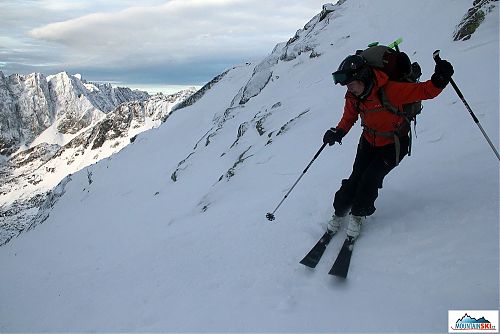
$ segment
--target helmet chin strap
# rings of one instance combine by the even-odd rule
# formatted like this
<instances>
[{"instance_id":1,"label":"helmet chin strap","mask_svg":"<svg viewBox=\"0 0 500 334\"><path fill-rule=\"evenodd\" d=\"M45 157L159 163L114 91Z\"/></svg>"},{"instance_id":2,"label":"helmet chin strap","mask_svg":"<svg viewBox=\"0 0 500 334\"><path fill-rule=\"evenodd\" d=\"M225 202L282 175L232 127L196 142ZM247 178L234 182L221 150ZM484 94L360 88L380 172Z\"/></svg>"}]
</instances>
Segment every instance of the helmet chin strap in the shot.
<instances>
[{"instance_id":1,"label":"helmet chin strap","mask_svg":"<svg viewBox=\"0 0 500 334\"><path fill-rule=\"evenodd\" d=\"M363 92L358 97L358 99L363 100L364 100L370 95L371 91L372 90L374 85L373 80L370 80L368 84L365 84L365 88Z\"/></svg>"}]
</instances>

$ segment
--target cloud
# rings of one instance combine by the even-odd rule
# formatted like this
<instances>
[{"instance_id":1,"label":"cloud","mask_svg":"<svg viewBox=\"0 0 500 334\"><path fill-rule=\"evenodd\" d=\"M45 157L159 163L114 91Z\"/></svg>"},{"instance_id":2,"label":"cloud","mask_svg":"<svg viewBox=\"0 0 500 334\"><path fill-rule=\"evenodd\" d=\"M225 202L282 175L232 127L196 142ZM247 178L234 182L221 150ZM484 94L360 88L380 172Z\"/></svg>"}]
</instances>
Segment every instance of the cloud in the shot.
<instances>
[{"instance_id":1,"label":"cloud","mask_svg":"<svg viewBox=\"0 0 500 334\"><path fill-rule=\"evenodd\" d=\"M323 0L149 0L49 0L0 0L0 70L6 74L39 72L49 74L65 71L72 73L82 73L88 80L105 80L141 83L158 83L203 84L229 67L247 61L259 60L268 55L276 44L287 40L310 19L321 10Z\"/></svg>"},{"instance_id":2,"label":"cloud","mask_svg":"<svg viewBox=\"0 0 500 334\"><path fill-rule=\"evenodd\" d=\"M205 59L214 61L218 58L246 59L267 54L276 43L286 40L310 18L321 10L321 1L273 1L227 0L171 0L159 5L144 7L133 7L113 12L99 12L60 22L48 24L30 31L29 35L33 38L60 45L64 49L62 61L68 64L112 68L123 66L125 62L130 67L139 67L145 64L152 65L168 65L198 62ZM309 13L306 20L304 14Z\"/></svg>"},{"instance_id":3,"label":"cloud","mask_svg":"<svg viewBox=\"0 0 500 334\"><path fill-rule=\"evenodd\" d=\"M76 10L80 10L86 8L87 8L91 5L87 2L83 1L78 1L72 0L74 1L60 0L40 0L40 1L39 5L42 7L52 11L61 11Z\"/></svg>"}]
</instances>

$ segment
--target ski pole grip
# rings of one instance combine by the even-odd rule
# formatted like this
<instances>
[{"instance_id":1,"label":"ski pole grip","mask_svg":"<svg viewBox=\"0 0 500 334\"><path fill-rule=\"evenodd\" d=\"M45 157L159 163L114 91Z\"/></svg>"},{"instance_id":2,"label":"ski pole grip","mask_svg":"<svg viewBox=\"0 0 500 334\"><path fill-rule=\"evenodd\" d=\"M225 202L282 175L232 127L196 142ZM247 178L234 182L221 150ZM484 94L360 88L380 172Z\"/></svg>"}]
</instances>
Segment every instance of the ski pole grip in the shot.
<instances>
[{"instance_id":1,"label":"ski pole grip","mask_svg":"<svg viewBox=\"0 0 500 334\"><path fill-rule=\"evenodd\" d=\"M455 82L451 76L450 78L450 83L456 92L459 97L464 103L471 114L471 115L476 123L478 123L477 117L475 115L472 111L465 99L462 93ZM433 57L436 63L441 60L441 58L439 54L441 50L437 50L433 52Z\"/></svg>"},{"instance_id":2,"label":"ski pole grip","mask_svg":"<svg viewBox=\"0 0 500 334\"><path fill-rule=\"evenodd\" d=\"M440 60L441 60L441 58L439 54L440 52L440 50L435 50L433 53L433 59L434 59L436 63Z\"/></svg>"}]
</instances>

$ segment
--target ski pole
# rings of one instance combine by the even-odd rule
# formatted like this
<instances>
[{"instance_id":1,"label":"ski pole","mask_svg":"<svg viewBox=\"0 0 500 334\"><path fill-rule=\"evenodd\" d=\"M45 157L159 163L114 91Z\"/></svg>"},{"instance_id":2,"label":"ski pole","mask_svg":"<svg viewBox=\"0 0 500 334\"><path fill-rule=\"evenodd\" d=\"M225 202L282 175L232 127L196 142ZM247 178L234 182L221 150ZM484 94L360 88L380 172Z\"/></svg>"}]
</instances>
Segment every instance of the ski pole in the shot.
<instances>
[{"instance_id":1,"label":"ski pole","mask_svg":"<svg viewBox=\"0 0 500 334\"><path fill-rule=\"evenodd\" d=\"M469 112L474 121L477 125L481 131L491 148L494 152L498 160L500 161L500 157L499 153L495 147L487 134L481 125L478 119L469 105L465 99L462 93L454 81L453 78L450 78L450 82L459 97ZM436 63L440 60L441 60L440 55L439 57L440 50L436 50L433 54L433 57Z\"/></svg>"},{"instance_id":2,"label":"ski pole","mask_svg":"<svg viewBox=\"0 0 500 334\"><path fill-rule=\"evenodd\" d=\"M323 143L323 144L316 154L315 154L313 158L302 173L301 175L296 181L281 201L272 213L268 213L267 212L266 217L269 221L273 221L275 218L274 214L285 200L304 175L315 160L320 154L325 147L327 143Z\"/></svg>"}]
</instances>

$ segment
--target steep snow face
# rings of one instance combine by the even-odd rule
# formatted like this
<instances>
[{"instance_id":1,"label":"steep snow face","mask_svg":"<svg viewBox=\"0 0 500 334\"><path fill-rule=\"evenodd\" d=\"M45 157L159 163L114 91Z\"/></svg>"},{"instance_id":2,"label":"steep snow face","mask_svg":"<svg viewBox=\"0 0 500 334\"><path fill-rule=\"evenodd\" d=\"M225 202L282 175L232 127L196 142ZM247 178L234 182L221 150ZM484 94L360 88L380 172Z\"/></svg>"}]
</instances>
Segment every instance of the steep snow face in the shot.
<instances>
[{"instance_id":1,"label":"steep snow face","mask_svg":"<svg viewBox=\"0 0 500 334\"><path fill-rule=\"evenodd\" d=\"M96 123L120 104L128 101L139 100L143 100L149 97L147 93L143 92L133 92L127 88L114 88L109 84L90 84L82 81L76 77L68 75L65 71L56 75L48 77L52 101L54 102L57 119L57 129L59 133L66 134L75 134L87 127Z\"/></svg>"},{"instance_id":2,"label":"steep snow face","mask_svg":"<svg viewBox=\"0 0 500 334\"><path fill-rule=\"evenodd\" d=\"M34 73L26 76L20 75L12 75L7 78L0 71L0 154L9 154L13 152L18 145L30 143L54 121L55 113L50 97L47 81L43 74Z\"/></svg>"},{"instance_id":3,"label":"steep snow face","mask_svg":"<svg viewBox=\"0 0 500 334\"><path fill-rule=\"evenodd\" d=\"M54 102L57 116L57 130L63 134L75 134L80 130L91 125L104 117L104 112L92 103L96 100L91 101L91 95L83 93L88 91L82 83L76 78L71 76L64 72L49 78L49 85L51 89L51 97Z\"/></svg>"},{"instance_id":4,"label":"steep snow face","mask_svg":"<svg viewBox=\"0 0 500 334\"><path fill-rule=\"evenodd\" d=\"M261 63L236 66L225 73L193 104L173 113L159 129L142 134L118 154L72 175L51 192L29 231L0 248L0 320L0 331L325 332L446 332L448 309L498 309L499 294L498 162L451 86L433 101L426 101L418 122L412 153L386 179L376 204L377 212L368 218L355 248L347 281L340 281L326 275L345 235L345 228L334 237L315 271L305 269L298 262L323 233L330 214L333 194L350 172L361 130L354 127L340 145L326 148L276 214L276 221L270 224L264 216L282 199L322 143L323 132L341 119L345 88L333 85L331 74L345 57L375 40L386 44L403 35L402 49L422 65L423 79L431 77L434 66L431 52L441 48L441 56L454 64L456 81L494 143L498 143L498 75L499 30L498 7L494 8L468 41L453 42L451 36L472 2L423 0L416 2L354 0L331 6L311 20L289 42L280 44Z\"/></svg>"},{"instance_id":5,"label":"steep snow face","mask_svg":"<svg viewBox=\"0 0 500 334\"><path fill-rule=\"evenodd\" d=\"M91 132L95 125L108 115L114 116L112 112L119 104L134 100L141 101L149 98L148 93L122 88L114 88L107 84L94 84L81 80L81 76L71 76L64 72L46 78L43 74L34 73L26 76L15 74L5 77L0 71L0 154L2 158L0 162L0 215L0 245L29 227L41 203L45 200L48 191L58 184L67 175L116 152L129 143L132 136L151 127L159 125L161 116L156 115L157 120L144 124L144 117L136 124L117 125L121 120L106 122L122 129L119 133L112 135L100 132L96 133L89 142L91 136L87 133L86 142L82 142L83 133ZM164 106L153 112L162 115L168 114L171 103L176 101L175 97L164 97ZM84 153L89 143L94 145L95 136L99 138L99 146L106 146L105 151ZM57 159L66 152L65 166L61 167ZM68 143L79 136L81 141L76 140L70 146ZM133 126L130 136L128 129ZM132 115L129 121L136 120ZM79 148L74 143L80 143Z\"/></svg>"},{"instance_id":6,"label":"steep snow face","mask_svg":"<svg viewBox=\"0 0 500 334\"><path fill-rule=\"evenodd\" d=\"M161 94L156 95L146 100L140 100L121 104L115 111L109 113L98 123L82 130L69 141L55 129L55 123L33 141L30 148L14 155L0 165L0 173L3 177L0 181L0 214L3 219L0 225L0 246L39 221L39 217L46 217L47 213L40 212L51 208L43 202L53 197L49 191L68 175L100 160L106 158L119 151L135 140L136 136L142 132L157 127L170 116L172 107L181 102L195 92L196 88L191 88L172 95L165 96ZM56 143L68 141L63 147Z\"/></svg>"}]
</instances>

